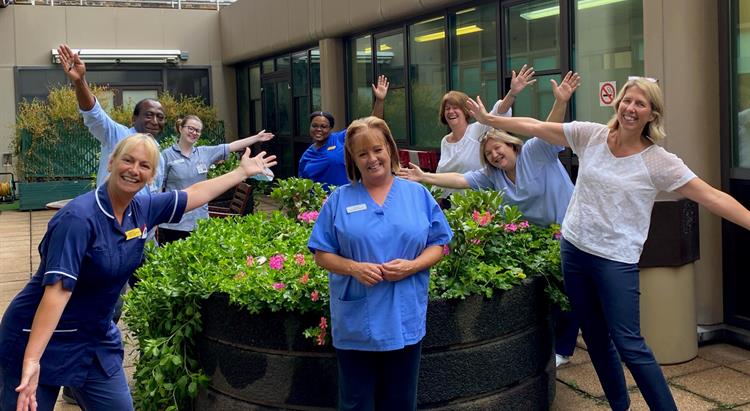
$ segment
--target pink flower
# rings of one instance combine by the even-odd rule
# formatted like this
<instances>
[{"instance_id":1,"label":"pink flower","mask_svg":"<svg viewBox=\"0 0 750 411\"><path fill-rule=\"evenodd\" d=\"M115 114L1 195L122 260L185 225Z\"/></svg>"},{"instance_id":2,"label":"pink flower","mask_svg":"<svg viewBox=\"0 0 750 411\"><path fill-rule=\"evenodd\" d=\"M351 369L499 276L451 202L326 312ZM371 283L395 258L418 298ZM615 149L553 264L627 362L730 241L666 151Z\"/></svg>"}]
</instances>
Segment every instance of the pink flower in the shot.
<instances>
[{"instance_id":1,"label":"pink flower","mask_svg":"<svg viewBox=\"0 0 750 411\"><path fill-rule=\"evenodd\" d=\"M513 232L517 231L518 227L517 225L513 223L508 223L510 224L506 224L504 228L506 232Z\"/></svg>"},{"instance_id":2,"label":"pink flower","mask_svg":"<svg viewBox=\"0 0 750 411\"><path fill-rule=\"evenodd\" d=\"M310 295L312 301L315 302L319 300L319 292L316 290L314 290Z\"/></svg>"},{"instance_id":3,"label":"pink flower","mask_svg":"<svg viewBox=\"0 0 750 411\"><path fill-rule=\"evenodd\" d=\"M270 268L275 270L279 270L283 269L283 264L286 259L283 255L280 254L276 254L269 259L269 266Z\"/></svg>"},{"instance_id":4,"label":"pink flower","mask_svg":"<svg viewBox=\"0 0 750 411\"><path fill-rule=\"evenodd\" d=\"M298 220L307 223L314 223L318 217L320 212L316 211L307 211L299 214L297 217Z\"/></svg>"},{"instance_id":5,"label":"pink flower","mask_svg":"<svg viewBox=\"0 0 750 411\"><path fill-rule=\"evenodd\" d=\"M327 327L327 321L325 317L321 317L321 319L319 325L320 332L317 337L317 344L321 346L325 344L326 331Z\"/></svg>"},{"instance_id":6,"label":"pink flower","mask_svg":"<svg viewBox=\"0 0 750 411\"><path fill-rule=\"evenodd\" d=\"M560 240L561 236L561 232L560 231L556 231L553 235L554 239L556 240Z\"/></svg>"},{"instance_id":7,"label":"pink flower","mask_svg":"<svg viewBox=\"0 0 750 411\"><path fill-rule=\"evenodd\" d=\"M471 243L477 245L481 244L481 240L478 238L474 238L470 240Z\"/></svg>"},{"instance_id":8,"label":"pink flower","mask_svg":"<svg viewBox=\"0 0 750 411\"><path fill-rule=\"evenodd\" d=\"M299 281L303 284L307 284L309 280L309 273L305 273L300 279Z\"/></svg>"},{"instance_id":9,"label":"pink flower","mask_svg":"<svg viewBox=\"0 0 750 411\"><path fill-rule=\"evenodd\" d=\"M523 221L519 223L519 228L524 229L528 228L529 226L529 225L528 221Z\"/></svg>"},{"instance_id":10,"label":"pink flower","mask_svg":"<svg viewBox=\"0 0 750 411\"><path fill-rule=\"evenodd\" d=\"M447 244L446 243L443 247L443 255L449 255L451 251L449 245Z\"/></svg>"},{"instance_id":11,"label":"pink flower","mask_svg":"<svg viewBox=\"0 0 750 411\"><path fill-rule=\"evenodd\" d=\"M281 290L285 288L285 284L280 282L278 282L273 284L273 288L277 290Z\"/></svg>"},{"instance_id":12,"label":"pink flower","mask_svg":"<svg viewBox=\"0 0 750 411\"><path fill-rule=\"evenodd\" d=\"M477 210L474 210L472 214L472 218L477 224L481 226L485 226L489 224L490 223L492 219L492 215L489 211L485 211L485 212L480 214Z\"/></svg>"},{"instance_id":13,"label":"pink flower","mask_svg":"<svg viewBox=\"0 0 750 411\"><path fill-rule=\"evenodd\" d=\"M254 265L255 262L253 256L248 255L246 259L246 264L247 266L251 266Z\"/></svg>"},{"instance_id":14,"label":"pink flower","mask_svg":"<svg viewBox=\"0 0 750 411\"><path fill-rule=\"evenodd\" d=\"M297 254L295 254L294 259L297 265L304 265L305 263L305 257L303 254L299 253Z\"/></svg>"}]
</instances>

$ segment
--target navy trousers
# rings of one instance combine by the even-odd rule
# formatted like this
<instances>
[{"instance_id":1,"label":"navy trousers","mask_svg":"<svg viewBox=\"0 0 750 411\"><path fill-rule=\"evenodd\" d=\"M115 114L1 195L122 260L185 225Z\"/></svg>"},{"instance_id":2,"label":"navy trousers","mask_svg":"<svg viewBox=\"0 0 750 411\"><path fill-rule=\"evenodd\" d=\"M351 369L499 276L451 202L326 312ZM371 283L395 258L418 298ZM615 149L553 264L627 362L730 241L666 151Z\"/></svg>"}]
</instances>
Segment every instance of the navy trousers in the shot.
<instances>
[{"instance_id":1,"label":"navy trousers","mask_svg":"<svg viewBox=\"0 0 750 411\"><path fill-rule=\"evenodd\" d=\"M338 365L339 404L338 409L342 411L347 410L367 411L380 410L396 410L403 411L416 410L417 400L417 386L421 353L421 342L396 350L379 352L336 349Z\"/></svg>"},{"instance_id":2,"label":"navy trousers","mask_svg":"<svg viewBox=\"0 0 750 411\"><path fill-rule=\"evenodd\" d=\"M561 243L561 255L565 285L574 313L579 321L589 354L611 408L616 411L628 409L630 403L620 358L624 362L632 374L650 410L677 410L676 406L663 374L644 338L640 335L639 288L639 271L637 265L618 262L588 254L562 238Z\"/></svg>"}]
</instances>

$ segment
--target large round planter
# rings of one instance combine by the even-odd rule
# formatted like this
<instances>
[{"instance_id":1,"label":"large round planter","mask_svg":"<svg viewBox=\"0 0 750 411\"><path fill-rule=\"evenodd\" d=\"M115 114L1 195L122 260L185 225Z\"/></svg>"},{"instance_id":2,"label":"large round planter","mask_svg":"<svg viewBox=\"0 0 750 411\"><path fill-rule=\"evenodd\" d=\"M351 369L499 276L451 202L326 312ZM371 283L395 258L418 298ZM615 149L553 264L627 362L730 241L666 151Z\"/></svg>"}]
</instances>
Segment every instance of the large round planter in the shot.
<instances>
[{"instance_id":1,"label":"large round planter","mask_svg":"<svg viewBox=\"0 0 750 411\"><path fill-rule=\"evenodd\" d=\"M536 278L508 291L498 292L490 299L475 296L462 300L430 300L427 317L427 334L424 338L418 392L419 408L433 410L537 410L548 409L554 397L554 368L551 330L548 319L548 301L543 291L544 280ZM253 315L228 304L227 295L215 294L203 303L204 331L198 342L200 363L211 378L210 387L200 392L195 404L196 410L330 410L336 407L337 371L335 353L331 347L317 347L302 336L302 330L318 323L318 316L287 313L264 313Z\"/></svg>"}]
</instances>

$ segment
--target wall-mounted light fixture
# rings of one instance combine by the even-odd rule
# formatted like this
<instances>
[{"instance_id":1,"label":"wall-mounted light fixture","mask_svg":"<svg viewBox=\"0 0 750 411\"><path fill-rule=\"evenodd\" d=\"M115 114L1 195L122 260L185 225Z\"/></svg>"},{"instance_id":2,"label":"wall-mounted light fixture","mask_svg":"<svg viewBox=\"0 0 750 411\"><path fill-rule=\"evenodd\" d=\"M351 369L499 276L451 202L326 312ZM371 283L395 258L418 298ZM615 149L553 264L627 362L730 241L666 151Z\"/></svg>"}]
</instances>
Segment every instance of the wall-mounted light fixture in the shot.
<instances>
[{"instance_id":1,"label":"wall-mounted light fixture","mask_svg":"<svg viewBox=\"0 0 750 411\"><path fill-rule=\"evenodd\" d=\"M163 63L177 64L178 62L188 60L188 52L179 50L158 50L136 49L72 49L77 52L84 63L115 64L155 64ZM60 60L59 54L56 49L52 49L51 52L53 64L58 64Z\"/></svg>"}]
</instances>

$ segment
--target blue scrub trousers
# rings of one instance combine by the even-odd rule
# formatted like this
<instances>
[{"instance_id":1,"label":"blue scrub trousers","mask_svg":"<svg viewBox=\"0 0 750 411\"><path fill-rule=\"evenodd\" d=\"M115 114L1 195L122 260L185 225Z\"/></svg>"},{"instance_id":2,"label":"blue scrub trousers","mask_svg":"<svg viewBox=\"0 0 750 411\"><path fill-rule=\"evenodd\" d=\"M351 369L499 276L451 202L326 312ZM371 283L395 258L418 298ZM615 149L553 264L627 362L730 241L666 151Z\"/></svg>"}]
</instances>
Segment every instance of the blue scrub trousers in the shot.
<instances>
[{"instance_id":1,"label":"blue scrub trousers","mask_svg":"<svg viewBox=\"0 0 750 411\"><path fill-rule=\"evenodd\" d=\"M371 351L347 350L336 349L338 368L338 410L343 411L347 410L368 411L378 410L389 411L396 410L403 411L416 410L417 402L417 387L421 354L421 342L398 350L377 352Z\"/></svg>"},{"instance_id":2,"label":"blue scrub trousers","mask_svg":"<svg viewBox=\"0 0 750 411\"><path fill-rule=\"evenodd\" d=\"M83 386L70 388L79 406L86 411L133 411L133 404L123 367L110 377L106 374L96 358L90 369ZM9 375L0 365L0 411L15 411L17 396L15 389L20 383L20 375ZM61 386L39 385L36 392L36 397L39 411L53 411Z\"/></svg>"},{"instance_id":3,"label":"blue scrub trousers","mask_svg":"<svg viewBox=\"0 0 750 411\"><path fill-rule=\"evenodd\" d=\"M561 238L561 255L565 285L573 310L579 321L589 354L611 408L616 411L628 409L630 402L620 358L628 366L650 410L677 410L674 400L661 370L640 332L639 292L639 271L637 265L613 261L584 252L565 240Z\"/></svg>"}]
</instances>

